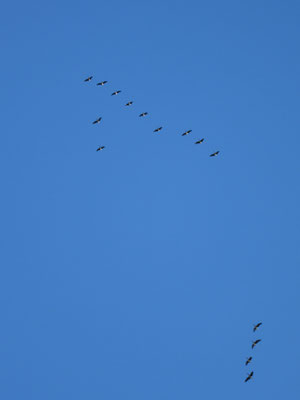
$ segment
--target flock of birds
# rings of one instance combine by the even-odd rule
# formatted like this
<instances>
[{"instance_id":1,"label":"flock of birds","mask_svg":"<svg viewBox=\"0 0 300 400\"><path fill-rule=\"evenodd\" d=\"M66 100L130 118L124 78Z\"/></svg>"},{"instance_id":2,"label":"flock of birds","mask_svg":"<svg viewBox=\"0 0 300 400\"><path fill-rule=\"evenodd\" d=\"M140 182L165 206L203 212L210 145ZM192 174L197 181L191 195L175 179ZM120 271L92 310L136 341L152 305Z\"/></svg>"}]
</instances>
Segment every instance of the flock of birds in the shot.
<instances>
[{"instance_id":1,"label":"flock of birds","mask_svg":"<svg viewBox=\"0 0 300 400\"><path fill-rule=\"evenodd\" d=\"M99 82L95 85L99 86L103 86L109 82L107 80ZM98 124L101 122L102 118L101 116L94 121L93 120L92 124ZM187 130L180 135L182 136L186 136L192 132L192 130ZM160 132L163 128L162 126L161 126L157 128L152 132L156 133ZM84 82L90 82L93 78L93 76L90 76L85 79L84 78ZM120 91L122 90L117 90L112 93L111 96L115 96L122 92ZM215 157L221 152L217 151L213 152L215 153L210 154L210 157ZM205 139L203 138L201 139L196 141L195 144L199 144L203 143ZM148 115L148 112L143 112L138 116L140 117L144 117ZM127 107L131 106L133 103L133 101L129 101L124 105ZM96 151L100 151L106 148L102 145L96 149Z\"/></svg>"},{"instance_id":2,"label":"flock of birds","mask_svg":"<svg viewBox=\"0 0 300 400\"><path fill-rule=\"evenodd\" d=\"M252 347L251 345L252 351L256 345L260 342L261 342L261 339L257 339L253 341L252 342ZM248 375L245 380L245 382L248 382L251 378L252 380L253 374L254 376L254 371L251 371ZM253 332L255 333L257 330L262 324L262 322L260 322L255 325L254 324ZM245 363L246 367L247 366L251 363L253 357L251 356L249 357L248 357Z\"/></svg>"}]
</instances>

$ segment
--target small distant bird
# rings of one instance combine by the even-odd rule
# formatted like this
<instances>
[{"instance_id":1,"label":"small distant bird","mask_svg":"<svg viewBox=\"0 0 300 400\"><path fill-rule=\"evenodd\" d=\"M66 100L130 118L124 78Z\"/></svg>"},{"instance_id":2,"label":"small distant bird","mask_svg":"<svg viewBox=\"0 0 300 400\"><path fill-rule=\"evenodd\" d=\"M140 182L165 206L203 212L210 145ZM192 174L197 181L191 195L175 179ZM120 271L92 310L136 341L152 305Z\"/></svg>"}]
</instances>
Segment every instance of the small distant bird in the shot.
<instances>
[{"instance_id":1,"label":"small distant bird","mask_svg":"<svg viewBox=\"0 0 300 400\"><path fill-rule=\"evenodd\" d=\"M143 117L149 114L148 113L148 112L144 112L140 114L139 117Z\"/></svg>"},{"instance_id":2,"label":"small distant bird","mask_svg":"<svg viewBox=\"0 0 300 400\"><path fill-rule=\"evenodd\" d=\"M118 94L121 93L121 90L120 90L113 92L111 95L113 96Z\"/></svg>"},{"instance_id":3,"label":"small distant bird","mask_svg":"<svg viewBox=\"0 0 300 400\"><path fill-rule=\"evenodd\" d=\"M187 130L189 131L185 131L181 136L185 136L192 132L192 130Z\"/></svg>"},{"instance_id":4,"label":"small distant bird","mask_svg":"<svg viewBox=\"0 0 300 400\"><path fill-rule=\"evenodd\" d=\"M160 127L156 129L152 132L158 132L162 130L163 128L164 127Z\"/></svg>"},{"instance_id":5,"label":"small distant bird","mask_svg":"<svg viewBox=\"0 0 300 400\"><path fill-rule=\"evenodd\" d=\"M252 370L252 373L251 371L245 380L245 382L249 381L253 376L254 372Z\"/></svg>"},{"instance_id":6,"label":"small distant bird","mask_svg":"<svg viewBox=\"0 0 300 400\"><path fill-rule=\"evenodd\" d=\"M95 124L100 123L100 122L102 119L102 117L99 118L92 123Z\"/></svg>"},{"instance_id":7,"label":"small distant bird","mask_svg":"<svg viewBox=\"0 0 300 400\"><path fill-rule=\"evenodd\" d=\"M127 103L126 102L125 106L131 106L133 103L133 101L131 101Z\"/></svg>"},{"instance_id":8,"label":"small distant bird","mask_svg":"<svg viewBox=\"0 0 300 400\"><path fill-rule=\"evenodd\" d=\"M92 80L93 76L91 76L89 77L84 80L84 82L88 82Z\"/></svg>"},{"instance_id":9,"label":"small distant bird","mask_svg":"<svg viewBox=\"0 0 300 400\"><path fill-rule=\"evenodd\" d=\"M261 339L258 339L252 342L252 350L260 341L261 343Z\"/></svg>"},{"instance_id":10,"label":"small distant bird","mask_svg":"<svg viewBox=\"0 0 300 400\"><path fill-rule=\"evenodd\" d=\"M255 332L262 324L262 322L259 323L255 325L254 324L253 332Z\"/></svg>"},{"instance_id":11,"label":"small distant bird","mask_svg":"<svg viewBox=\"0 0 300 400\"><path fill-rule=\"evenodd\" d=\"M253 357L250 357L246 360L245 364L246 366L251 362L252 358Z\"/></svg>"},{"instance_id":12,"label":"small distant bird","mask_svg":"<svg viewBox=\"0 0 300 400\"><path fill-rule=\"evenodd\" d=\"M101 146L99 147L98 147L96 151L100 151L104 149L105 147L106 146Z\"/></svg>"},{"instance_id":13,"label":"small distant bird","mask_svg":"<svg viewBox=\"0 0 300 400\"><path fill-rule=\"evenodd\" d=\"M202 139L195 142L195 144L201 144L204 140L204 138L202 138Z\"/></svg>"},{"instance_id":14,"label":"small distant bird","mask_svg":"<svg viewBox=\"0 0 300 400\"><path fill-rule=\"evenodd\" d=\"M109 81L104 81L97 83L97 86L102 86L108 82Z\"/></svg>"},{"instance_id":15,"label":"small distant bird","mask_svg":"<svg viewBox=\"0 0 300 400\"><path fill-rule=\"evenodd\" d=\"M219 153L219 151L215 151L217 152L210 154L210 157L213 157L218 155Z\"/></svg>"}]
</instances>

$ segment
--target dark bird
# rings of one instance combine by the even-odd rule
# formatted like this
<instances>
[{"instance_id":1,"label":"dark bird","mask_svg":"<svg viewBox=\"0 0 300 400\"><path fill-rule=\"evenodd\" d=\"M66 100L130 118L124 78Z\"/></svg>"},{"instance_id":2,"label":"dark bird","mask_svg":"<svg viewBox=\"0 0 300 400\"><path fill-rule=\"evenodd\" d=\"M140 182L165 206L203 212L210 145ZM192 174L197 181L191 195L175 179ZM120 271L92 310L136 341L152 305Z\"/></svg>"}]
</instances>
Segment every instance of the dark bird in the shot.
<instances>
[{"instance_id":1,"label":"dark bird","mask_svg":"<svg viewBox=\"0 0 300 400\"><path fill-rule=\"evenodd\" d=\"M100 151L104 149L105 147L106 146L101 146L99 147L98 147L96 151Z\"/></svg>"},{"instance_id":2,"label":"dark bird","mask_svg":"<svg viewBox=\"0 0 300 400\"><path fill-rule=\"evenodd\" d=\"M252 350L260 341L261 343L261 339L258 339L252 342Z\"/></svg>"},{"instance_id":3,"label":"dark bird","mask_svg":"<svg viewBox=\"0 0 300 400\"><path fill-rule=\"evenodd\" d=\"M253 332L254 332L263 324L261 322L259 323L255 325L254 324Z\"/></svg>"},{"instance_id":4,"label":"dark bird","mask_svg":"<svg viewBox=\"0 0 300 400\"><path fill-rule=\"evenodd\" d=\"M160 127L156 129L152 132L158 132L162 130L163 128L164 127Z\"/></svg>"},{"instance_id":5,"label":"dark bird","mask_svg":"<svg viewBox=\"0 0 300 400\"><path fill-rule=\"evenodd\" d=\"M102 86L108 82L109 81L104 81L97 83L97 86Z\"/></svg>"},{"instance_id":6,"label":"dark bird","mask_svg":"<svg viewBox=\"0 0 300 400\"><path fill-rule=\"evenodd\" d=\"M92 80L93 76L91 76L89 77L84 80L84 82L88 82Z\"/></svg>"},{"instance_id":7,"label":"dark bird","mask_svg":"<svg viewBox=\"0 0 300 400\"><path fill-rule=\"evenodd\" d=\"M133 103L133 101L131 101L127 103L126 102L125 106L131 106Z\"/></svg>"},{"instance_id":8,"label":"dark bird","mask_svg":"<svg viewBox=\"0 0 300 400\"><path fill-rule=\"evenodd\" d=\"M253 376L254 372L252 372L254 371L250 372L245 380L245 382L249 381Z\"/></svg>"},{"instance_id":9,"label":"dark bird","mask_svg":"<svg viewBox=\"0 0 300 400\"><path fill-rule=\"evenodd\" d=\"M140 114L139 117L143 117L149 114L148 113L148 112L144 112Z\"/></svg>"},{"instance_id":10,"label":"dark bird","mask_svg":"<svg viewBox=\"0 0 300 400\"><path fill-rule=\"evenodd\" d=\"M204 140L204 138L202 138L202 139L195 142L195 144L201 144Z\"/></svg>"},{"instance_id":11,"label":"dark bird","mask_svg":"<svg viewBox=\"0 0 300 400\"><path fill-rule=\"evenodd\" d=\"M185 131L181 136L185 136L192 132L192 130L187 130L189 131Z\"/></svg>"},{"instance_id":12,"label":"dark bird","mask_svg":"<svg viewBox=\"0 0 300 400\"><path fill-rule=\"evenodd\" d=\"M93 124L95 124L100 123L100 122L102 119L102 117L99 117L98 119L93 122Z\"/></svg>"},{"instance_id":13,"label":"dark bird","mask_svg":"<svg viewBox=\"0 0 300 400\"><path fill-rule=\"evenodd\" d=\"M121 93L121 90L120 90L113 92L111 95L113 96L118 94Z\"/></svg>"},{"instance_id":14,"label":"dark bird","mask_svg":"<svg viewBox=\"0 0 300 400\"><path fill-rule=\"evenodd\" d=\"M217 152L210 154L210 157L213 157L218 155L219 153L219 151L215 151Z\"/></svg>"},{"instance_id":15,"label":"dark bird","mask_svg":"<svg viewBox=\"0 0 300 400\"><path fill-rule=\"evenodd\" d=\"M246 366L251 362L252 358L253 357L250 357L246 360L245 364Z\"/></svg>"}]
</instances>

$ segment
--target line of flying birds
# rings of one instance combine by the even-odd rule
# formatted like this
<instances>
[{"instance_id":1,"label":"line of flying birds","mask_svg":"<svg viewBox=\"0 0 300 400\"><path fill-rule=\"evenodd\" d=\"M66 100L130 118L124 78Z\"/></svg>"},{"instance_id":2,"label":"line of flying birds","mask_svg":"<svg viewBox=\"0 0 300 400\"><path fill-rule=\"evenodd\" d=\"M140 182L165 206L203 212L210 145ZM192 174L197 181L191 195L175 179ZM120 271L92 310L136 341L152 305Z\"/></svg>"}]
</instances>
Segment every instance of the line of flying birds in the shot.
<instances>
[{"instance_id":1,"label":"line of flying birds","mask_svg":"<svg viewBox=\"0 0 300 400\"><path fill-rule=\"evenodd\" d=\"M251 345L252 351L256 345L263 340L259 339L255 339L257 340L252 341L252 347ZM251 371L248 375L245 380L245 382L248 382L251 378L252 380L253 374L254 376L254 371ZM254 334L256 332L258 328L262 325L262 322L260 322L255 325L254 324L253 330ZM248 357L245 363L246 366L248 366L252 360L253 357L251 356L249 357Z\"/></svg>"},{"instance_id":2,"label":"line of flying birds","mask_svg":"<svg viewBox=\"0 0 300 400\"><path fill-rule=\"evenodd\" d=\"M103 86L109 82L107 80L99 82L95 85L99 86ZM101 122L102 118L103 117L99 117L99 118L92 122L92 124L98 124ZM121 90L117 90L112 93L111 96L115 96L121 93L122 92ZM184 132L183 132L181 136L186 136L192 132L192 130L188 130ZM93 76L89 76L83 81L86 82L90 82L93 78ZM156 133L160 132L163 128L164 127L160 127L155 129L153 132ZM139 113L139 117L144 117L148 115L148 112L144 112L140 114ZM205 139L203 138L201 139L196 141L195 144L199 144L203 143ZM220 151L213 152L215 153L210 154L210 157L214 157L218 155ZM104 147L106 146L99 146L96 150L96 151L100 151L106 148ZM125 106L130 107L133 103L133 101L130 101L125 104Z\"/></svg>"}]
</instances>

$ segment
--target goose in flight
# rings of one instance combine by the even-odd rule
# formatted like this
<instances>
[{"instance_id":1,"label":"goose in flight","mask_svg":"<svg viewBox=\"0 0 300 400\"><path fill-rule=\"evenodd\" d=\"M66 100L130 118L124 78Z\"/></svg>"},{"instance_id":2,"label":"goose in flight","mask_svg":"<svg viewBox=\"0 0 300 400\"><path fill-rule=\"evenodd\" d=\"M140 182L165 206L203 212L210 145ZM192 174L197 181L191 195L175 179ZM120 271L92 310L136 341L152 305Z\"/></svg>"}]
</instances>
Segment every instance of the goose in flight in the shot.
<instances>
[{"instance_id":1,"label":"goose in flight","mask_svg":"<svg viewBox=\"0 0 300 400\"><path fill-rule=\"evenodd\" d=\"M148 112L144 112L140 114L139 117L143 117L149 114L148 113Z\"/></svg>"},{"instance_id":2,"label":"goose in flight","mask_svg":"<svg viewBox=\"0 0 300 400\"><path fill-rule=\"evenodd\" d=\"M106 147L104 146L99 146L96 151L100 151L104 149Z\"/></svg>"},{"instance_id":3,"label":"goose in flight","mask_svg":"<svg viewBox=\"0 0 300 400\"><path fill-rule=\"evenodd\" d=\"M84 82L88 82L92 80L93 76L91 76L89 77L84 80Z\"/></svg>"},{"instance_id":4,"label":"goose in flight","mask_svg":"<svg viewBox=\"0 0 300 400\"><path fill-rule=\"evenodd\" d=\"M181 136L185 136L192 132L192 130L187 130L189 131L185 131Z\"/></svg>"},{"instance_id":5,"label":"goose in flight","mask_svg":"<svg viewBox=\"0 0 300 400\"><path fill-rule=\"evenodd\" d=\"M97 83L97 86L102 86L108 82L109 81L104 81Z\"/></svg>"},{"instance_id":6,"label":"goose in flight","mask_svg":"<svg viewBox=\"0 0 300 400\"><path fill-rule=\"evenodd\" d=\"M131 106L133 103L133 101L131 101L127 103L126 102L125 106Z\"/></svg>"},{"instance_id":7,"label":"goose in flight","mask_svg":"<svg viewBox=\"0 0 300 400\"><path fill-rule=\"evenodd\" d=\"M255 332L262 324L262 322L257 323L255 326L254 324L253 332Z\"/></svg>"},{"instance_id":8,"label":"goose in flight","mask_svg":"<svg viewBox=\"0 0 300 400\"><path fill-rule=\"evenodd\" d=\"M91 124L96 124L100 123L100 122L102 119L102 117L100 117Z\"/></svg>"},{"instance_id":9,"label":"goose in flight","mask_svg":"<svg viewBox=\"0 0 300 400\"><path fill-rule=\"evenodd\" d=\"M249 381L253 376L254 372L252 372L254 371L250 372L245 380L245 382Z\"/></svg>"},{"instance_id":10,"label":"goose in flight","mask_svg":"<svg viewBox=\"0 0 300 400\"><path fill-rule=\"evenodd\" d=\"M219 153L219 151L217 151L215 152L211 154L210 153L210 157L214 157L218 155Z\"/></svg>"},{"instance_id":11,"label":"goose in flight","mask_svg":"<svg viewBox=\"0 0 300 400\"><path fill-rule=\"evenodd\" d=\"M121 94L121 90L119 90L114 92L110 95L114 96L119 94L120 92Z\"/></svg>"},{"instance_id":12,"label":"goose in flight","mask_svg":"<svg viewBox=\"0 0 300 400\"><path fill-rule=\"evenodd\" d=\"M201 144L204 140L204 138L202 138L202 139L195 142L195 144Z\"/></svg>"},{"instance_id":13,"label":"goose in flight","mask_svg":"<svg viewBox=\"0 0 300 400\"><path fill-rule=\"evenodd\" d=\"M260 342L261 342L261 339L258 339L252 342L252 348L253 350L255 346Z\"/></svg>"},{"instance_id":14,"label":"goose in flight","mask_svg":"<svg viewBox=\"0 0 300 400\"><path fill-rule=\"evenodd\" d=\"M245 363L246 366L251 362L252 358L253 357L249 357L249 359L248 357Z\"/></svg>"},{"instance_id":15,"label":"goose in flight","mask_svg":"<svg viewBox=\"0 0 300 400\"><path fill-rule=\"evenodd\" d=\"M163 128L164 127L160 127L156 129L152 132L158 132L162 130Z\"/></svg>"}]
</instances>

